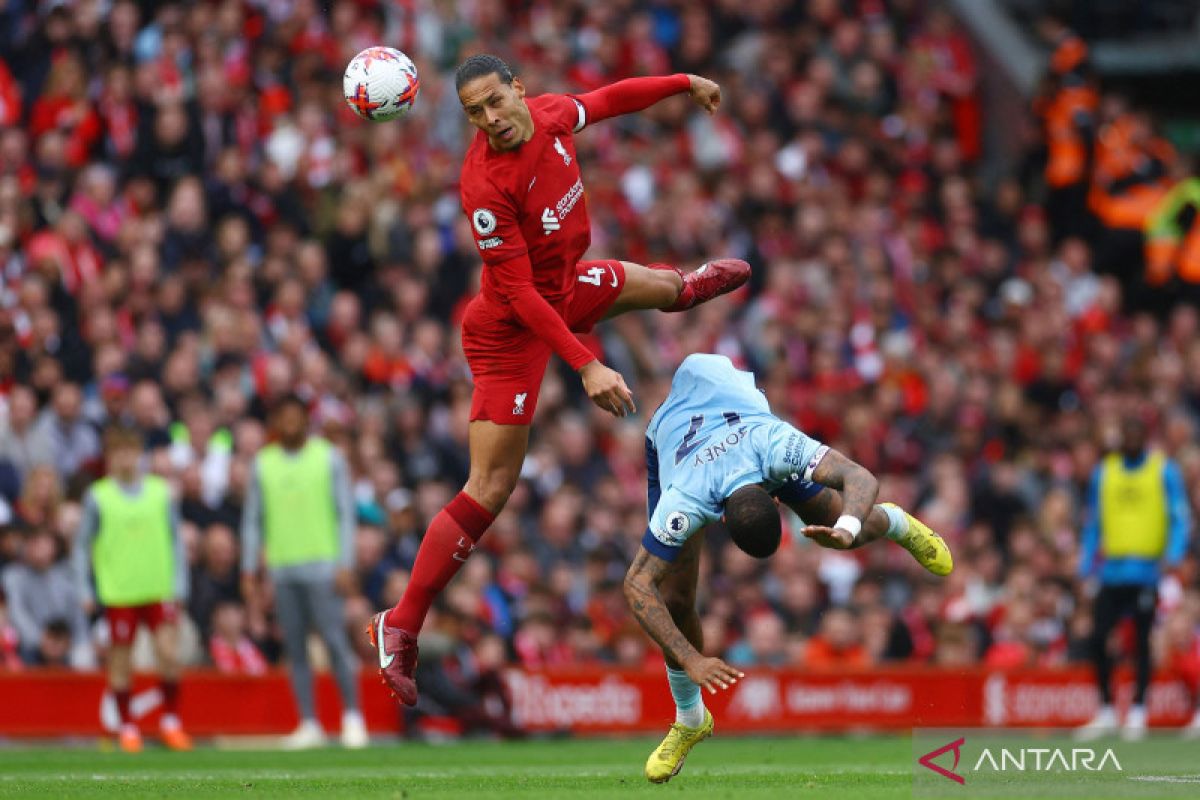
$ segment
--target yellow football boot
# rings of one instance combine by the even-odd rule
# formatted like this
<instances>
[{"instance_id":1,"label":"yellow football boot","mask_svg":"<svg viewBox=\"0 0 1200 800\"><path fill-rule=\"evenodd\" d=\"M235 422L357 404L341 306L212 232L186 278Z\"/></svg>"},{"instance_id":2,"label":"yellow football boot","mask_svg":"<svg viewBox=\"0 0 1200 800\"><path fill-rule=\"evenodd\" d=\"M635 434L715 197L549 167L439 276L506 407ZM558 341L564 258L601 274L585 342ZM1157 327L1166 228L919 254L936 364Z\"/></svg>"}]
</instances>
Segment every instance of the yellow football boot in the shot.
<instances>
[{"instance_id":1,"label":"yellow football boot","mask_svg":"<svg viewBox=\"0 0 1200 800\"><path fill-rule=\"evenodd\" d=\"M690 728L679 723L673 723L666 737L650 756L645 765L645 775L649 781L656 783L664 783L680 772L689 752L696 744L713 734L714 726L714 718L706 708L703 724L696 728Z\"/></svg>"},{"instance_id":2,"label":"yellow football boot","mask_svg":"<svg viewBox=\"0 0 1200 800\"><path fill-rule=\"evenodd\" d=\"M903 510L899 509L907 517L909 525L909 535L899 543L926 569L933 574L946 577L953 569L953 559L949 548L942 537L912 515ZM881 505L895 508L900 508L892 503L885 503Z\"/></svg>"}]
</instances>

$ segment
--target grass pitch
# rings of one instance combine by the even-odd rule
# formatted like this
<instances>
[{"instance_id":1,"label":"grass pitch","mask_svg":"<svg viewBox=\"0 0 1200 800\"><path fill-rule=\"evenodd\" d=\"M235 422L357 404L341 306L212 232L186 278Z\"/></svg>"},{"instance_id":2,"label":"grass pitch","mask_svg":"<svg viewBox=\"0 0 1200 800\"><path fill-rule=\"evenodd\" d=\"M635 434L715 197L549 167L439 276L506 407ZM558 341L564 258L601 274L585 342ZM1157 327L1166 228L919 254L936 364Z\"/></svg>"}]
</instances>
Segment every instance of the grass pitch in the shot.
<instances>
[{"instance_id":1,"label":"grass pitch","mask_svg":"<svg viewBox=\"0 0 1200 800\"><path fill-rule=\"evenodd\" d=\"M665 785L651 785L641 775L644 762L657 740L579 740L512 743L468 742L446 746L405 743L380 744L362 752L330 749L303 752L198 750L181 754L152 749L135 756L89 748L35 748L0 749L0 798L289 798L421 800L425 798L639 798L643 797L758 798L912 798L911 759L908 737L855 739L839 738L716 738L698 744L681 773Z\"/></svg>"}]
</instances>

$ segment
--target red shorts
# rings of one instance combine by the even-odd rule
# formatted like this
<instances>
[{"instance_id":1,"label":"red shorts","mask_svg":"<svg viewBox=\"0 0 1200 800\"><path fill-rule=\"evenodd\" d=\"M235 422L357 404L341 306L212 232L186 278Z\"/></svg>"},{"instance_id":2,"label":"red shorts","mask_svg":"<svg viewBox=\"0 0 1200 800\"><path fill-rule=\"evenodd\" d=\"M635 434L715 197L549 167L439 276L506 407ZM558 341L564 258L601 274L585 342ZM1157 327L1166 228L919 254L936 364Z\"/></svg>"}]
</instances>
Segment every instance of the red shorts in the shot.
<instances>
[{"instance_id":1,"label":"red shorts","mask_svg":"<svg viewBox=\"0 0 1200 800\"><path fill-rule=\"evenodd\" d=\"M144 624L153 632L162 624L174 624L178 617L178 608L174 602L157 602L137 606L121 607L109 607L104 610L109 627L111 643L115 645L128 645L132 643L139 623Z\"/></svg>"},{"instance_id":2,"label":"red shorts","mask_svg":"<svg viewBox=\"0 0 1200 800\"><path fill-rule=\"evenodd\" d=\"M462 334L463 350L475 381L470 418L508 425L529 425L533 417L543 376L552 352L550 347L534 333L514 321L509 310L477 296L469 303L464 316ZM625 272L620 260L582 261L576 267L577 281L574 292L562 316L572 332L585 333L604 317L622 291L625 281Z\"/></svg>"}]
</instances>

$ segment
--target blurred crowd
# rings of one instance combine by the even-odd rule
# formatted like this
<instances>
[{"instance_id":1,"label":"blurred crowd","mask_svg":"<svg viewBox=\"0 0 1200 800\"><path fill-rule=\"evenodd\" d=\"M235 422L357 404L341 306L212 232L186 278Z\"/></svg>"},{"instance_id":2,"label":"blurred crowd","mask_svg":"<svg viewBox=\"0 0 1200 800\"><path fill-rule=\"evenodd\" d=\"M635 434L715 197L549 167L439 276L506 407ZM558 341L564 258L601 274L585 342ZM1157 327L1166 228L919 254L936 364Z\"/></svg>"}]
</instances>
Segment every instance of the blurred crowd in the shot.
<instances>
[{"instance_id":1,"label":"blurred crowd","mask_svg":"<svg viewBox=\"0 0 1200 800\"><path fill-rule=\"evenodd\" d=\"M906 552L885 542L850 553L822 550L795 536L768 562L750 560L717 533L700 579L706 649L735 663L841 667L900 662L1048 666L1082 658L1089 622L1076 569L1083 490L1124 415L1144 416L1157 444L1180 463L1192 499L1200 498L1200 314L1189 304L1158 314L1127 311L1128 280L1093 267L1093 239L1054 234L1045 213L1040 175L983 183L980 67L969 40L948 12L921 0L515 2L240 0L189 3L9 0L0 15L0 576L29 572L55 590L53 608L7 594L0 603L0 667L94 663L104 637L73 599L64 559L78 525L80 494L101 471L100 427L118 419L144 431L149 468L171 480L179 495L192 574L187 616L189 662L228 671L260 672L280 657L271 599L240 597L238 522L249 461L270 435L265 420L274 400L294 390L309 402L315 427L345 452L353 473L358 589L347 601L347 623L359 648L369 614L398 600L426 523L466 480L470 383L458 339L458 315L478 284L479 261L457 198L458 163L470 136L448 76L461 58L485 50L509 60L532 94L589 89L626 76L687 70L722 84L722 111L710 119L681 97L579 135L596 255L694 268L710 256L745 257L756 270L748 290L683 314L629 314L598 328L595 341L630 384L643 416L617 421L587 404L576 378L560 364L546 378L520 487L435 610L422 658L469 683L505 665L641 664L662 659L628 614L619 583L646 526L643 427L685 354L718 351L756 374L777 413L881 475L883 492L946 535L958 567L947 580L929 580ZM423 79L413 115L389 125L360 122L342 102L340 72L353 53L383 41L413 55ZM1164 586L1163 658L1196 647L1198 566L1194 553ZM1035 115L995 121L1035 152L1043 139Z\"/></svg>"}]
</instances>

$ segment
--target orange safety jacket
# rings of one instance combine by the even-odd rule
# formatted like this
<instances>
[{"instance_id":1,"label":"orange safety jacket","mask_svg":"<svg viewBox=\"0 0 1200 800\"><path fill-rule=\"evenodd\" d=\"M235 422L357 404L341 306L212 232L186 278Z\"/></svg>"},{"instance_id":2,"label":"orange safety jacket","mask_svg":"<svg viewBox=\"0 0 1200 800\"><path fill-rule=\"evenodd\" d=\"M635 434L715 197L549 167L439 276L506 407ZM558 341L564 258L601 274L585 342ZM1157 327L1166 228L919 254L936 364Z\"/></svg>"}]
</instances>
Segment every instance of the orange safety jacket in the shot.
<instances>
[{"instance_id":1,"label":"orange safety jacket","mask_svg":"<svg viewBox=\"0 0 1200 800\"><path fill-rule=\"evenodd\" d=\"M1059 89L1042 111L1047 144L1047 161L1044 174L1047 185L1053 188L1060 188L1078 183L1086 179L1089 151L1091 145L1091 127L1098 103L1097 93L1089 86L1075 86Z\"/></svg>"},{"instance_id":2,"label":"orange safety jacket","mask_svg":"<svg viewBox=\"0 0 1200 800\"><path fill-rule=\"evenodd\" d=\"M1124 116L1102 127L1096 138L1091 185L1088 196L1088 207L1107 228L1142 230L1151 214L1171 187L1171 181L1167 175L1169 165L1174 161L1174 150L1166 141L1156 137L1138 137L1136 122L1132 117Z\"/></svg>"},{"instance_id":3,"label":"orange safety jacket","mask_svg":"<svg viewBox=\"0 0 1200 800\"><path fill-rule=\"evenodd\" d=\"M1167 193L1146 222L1145 236L1146 283L1157 286L1164 284L1174 275L1186 282L1200 284L1200 178L1189 178L1178 183ZM1185 212L1191 208L1190 220L1184 221Z\"/></svg>"}]
</instances>

